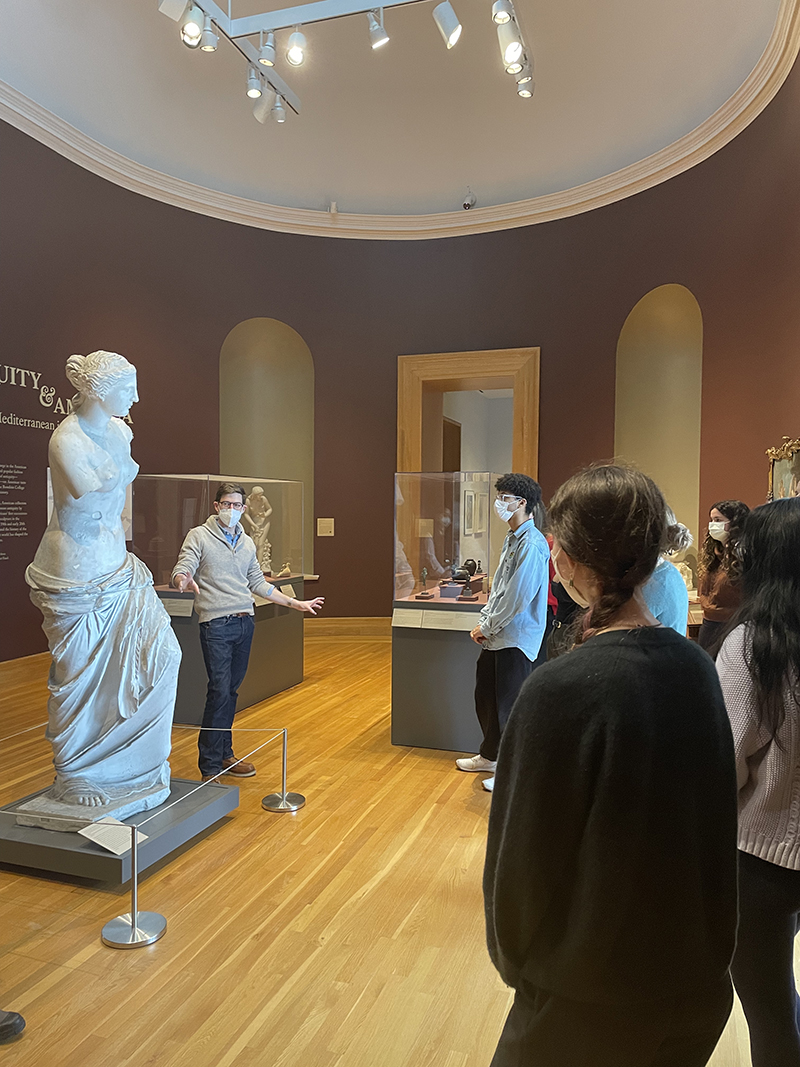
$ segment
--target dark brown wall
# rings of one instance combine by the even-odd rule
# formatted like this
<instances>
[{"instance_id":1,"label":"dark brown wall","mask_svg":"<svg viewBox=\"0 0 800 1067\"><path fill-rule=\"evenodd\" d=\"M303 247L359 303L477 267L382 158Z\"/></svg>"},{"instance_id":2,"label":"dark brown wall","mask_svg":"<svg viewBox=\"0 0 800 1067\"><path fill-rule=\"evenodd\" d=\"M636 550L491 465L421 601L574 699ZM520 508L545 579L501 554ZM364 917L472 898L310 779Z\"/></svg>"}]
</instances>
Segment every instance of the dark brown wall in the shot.
<instances>
[{"instance_id":1,"label":"dark brown wall","mask_svg":"<svg viewBox=\"0 0 800 1067\"><path fill-rule=\"evenodd\" d=\"M218 355L230 328L255 315L286 321L303 336L313 353L316 370L316 514L336 517L336 538L317 540L316 564L329 615L388 615L391 601L392 475L395 464L396 357L400 354L538 345L542 348L541 479L547 497L574 468L612 452L615 348L625 317L641 296L661 283L683 283L696 295L704 316L704 378L701 506L718 497L740 496L753 505L763 500L766 484L765 449L786 434L800 435L800 197L800 78L796 70L775 100L743 134L704 164L652 190L590 214L530 228L433 242L369 242L299 237L250 229L181 211L123 190L78 168L10 127L2 126L0 223L4 362L39 370L66 394L63 365L69 354L107 347L126 354L139 368L141 403L134 408L134 454L144 472L214 471L218 462ZM0 564L5 608L0 625L0 659L42 649L38 615L28 603L22 574L43 529L46 432L0 426L0 464L24 455L30 467L31 537L8 549L13 558ZM23 413L19 391L0 386L0 409L42 417L33 395Z\"/></svg>"}]
</instances>

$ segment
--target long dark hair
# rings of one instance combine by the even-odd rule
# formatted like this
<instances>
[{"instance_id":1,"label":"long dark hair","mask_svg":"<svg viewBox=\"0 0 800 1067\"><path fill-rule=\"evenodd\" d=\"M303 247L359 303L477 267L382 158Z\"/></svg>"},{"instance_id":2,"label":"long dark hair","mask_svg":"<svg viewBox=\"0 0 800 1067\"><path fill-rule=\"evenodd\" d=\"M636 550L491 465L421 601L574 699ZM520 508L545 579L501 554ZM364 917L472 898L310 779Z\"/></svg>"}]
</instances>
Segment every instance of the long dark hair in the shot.
<instances>
[{"instance_id":1,"label":"long dark hair","mask_svg":"<svg viewBox=\"0 0 800 1067\"><path fill-rule=\"evenodd\" d=\"M558 489L550 504L550 519L553 535L571 558L592 569L601 587L601 596L584 617L582 630L576 637L577 644L608 624L654 570L665 538L666 504L659 487L646 475L634 468L620 465L603 465L589 468L573 476Z\"/></svg>"},{"instance_id":2,"label":"long dark hair","mask_svg":"<svg viewBox=\"0 0 800 1067\"><path fill-rule=\"evenodd\" d=\"M732 580L739 580L741 569L737 546L744 522L750 510L748 505L738 500L722 500L713 504L708 511L718 510L730 523L729 538L722 546L722 552L718 555L716 549L720 544L707 533L703 542L698 561L698 569L701 577L721 566Z\"/></svg>"},{"instance_id":3,"label":"long dark hair","mask_svg":"<svg viewBox=\"0 0 800 1067\"><path fill-rule=\"evenodd\" d=\"M784 722L787 697L796 707L800 706L800 498L787 498L757 507L747 515L739 542L742 572L742 603L729 628L744 622L747 628L746 662L752 680L759 723L764 727L774 742Z\"/></svg>"}]
</instances>

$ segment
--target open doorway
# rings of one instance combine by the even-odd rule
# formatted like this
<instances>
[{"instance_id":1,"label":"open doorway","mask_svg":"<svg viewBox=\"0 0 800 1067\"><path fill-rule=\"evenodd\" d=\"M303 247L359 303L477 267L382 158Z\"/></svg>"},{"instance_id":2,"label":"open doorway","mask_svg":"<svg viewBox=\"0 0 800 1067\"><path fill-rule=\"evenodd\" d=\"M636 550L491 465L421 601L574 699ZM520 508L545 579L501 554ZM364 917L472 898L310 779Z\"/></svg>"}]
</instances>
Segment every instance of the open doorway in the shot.
<instances>
[{"instance_id":1,"label":"open doorway","mask_svg":"<svg viewBox=\"0 0 800 1067\"><path fill-rule=\"evenodd\" d=\"M536 477L538 470L539 348L483 352L455 353L400 357L398 363L398 471L484 470L492 472L514 470ZM456 463L456 437L458 441L458 467Z\"/></svg>"}]
</instances>

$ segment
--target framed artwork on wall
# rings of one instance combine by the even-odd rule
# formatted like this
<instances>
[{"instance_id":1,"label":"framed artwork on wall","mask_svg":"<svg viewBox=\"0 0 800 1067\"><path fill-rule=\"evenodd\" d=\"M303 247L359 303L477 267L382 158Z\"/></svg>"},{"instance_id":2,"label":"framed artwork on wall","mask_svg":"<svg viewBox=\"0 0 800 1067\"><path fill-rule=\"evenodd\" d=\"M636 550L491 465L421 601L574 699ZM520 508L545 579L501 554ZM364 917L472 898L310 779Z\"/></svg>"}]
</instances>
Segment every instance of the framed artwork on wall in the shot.
<instances>
[{"instance_id":1,"label":"framed artwork on wall","mask_svg":"<svg viewBox=\"0 0 800 1067\"><path fill-rule=\"evenodd\" d=\"M792 497L800 495L800 439L794 439L784 436L782 445L768 449L766 453L769 461L769 480L767 501Z\"/></svg>"},{"instance_id":2,"label":"framed artwork on wall","mask_svg":"<svg viewBox=\"0 0 800 1067\"><path fill-rule=\"evenodd\" d=\"M486 532L488 521L488 510L489 496L485 493L477 493L474 534L482 534Z\"/></svg>"},{"instance_id":3,"label":"framed artwork on wall","mask_svg":"<svg viewBox=\"0 0 800 1067\"><path fill-rule=\"evenodd\" d=\"M464 494L464 517L463 534L470 536L477 532L475 528L475 492L471 490L466 490Z\"/></svg>"}]
</instances>

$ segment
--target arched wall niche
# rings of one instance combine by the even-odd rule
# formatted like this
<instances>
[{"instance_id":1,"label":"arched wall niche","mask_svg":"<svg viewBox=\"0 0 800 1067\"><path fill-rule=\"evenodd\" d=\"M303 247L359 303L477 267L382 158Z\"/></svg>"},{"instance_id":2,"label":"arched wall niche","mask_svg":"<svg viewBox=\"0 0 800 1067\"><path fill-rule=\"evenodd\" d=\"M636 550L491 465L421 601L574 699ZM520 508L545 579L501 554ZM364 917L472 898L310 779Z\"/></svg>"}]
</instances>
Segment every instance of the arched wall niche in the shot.
<instances>
[{"instance_id":1,"label":"arched wall niche","mask_svg":"<svg viewBox=\"0 0 800 1067\"><path fill-rule=\"evenodd\" d=\"M666 284L653 289L638 301L624 323L617 345L615 403L615 454L619 458L633 463L648 474L659 484L678 519L691 529L697 543L699 528L700 445L703 343L703 324L700 306L690 290L679 284Z\"/></svg>"},{"instance_id":2,"label":"arched wall niche","mask_svg":"<svg viewBox=\"0 0 800 1067\"><path fill-rule=\"evenodd\" d=\"M271 318L253 318L239 323L226 337L220 353L220 467L223 474L303 481L304 487L304 564L306 572L313 571L314 473L314 367L311 352L302 337L287 324Z\"/></svg>"}]
</instances>

